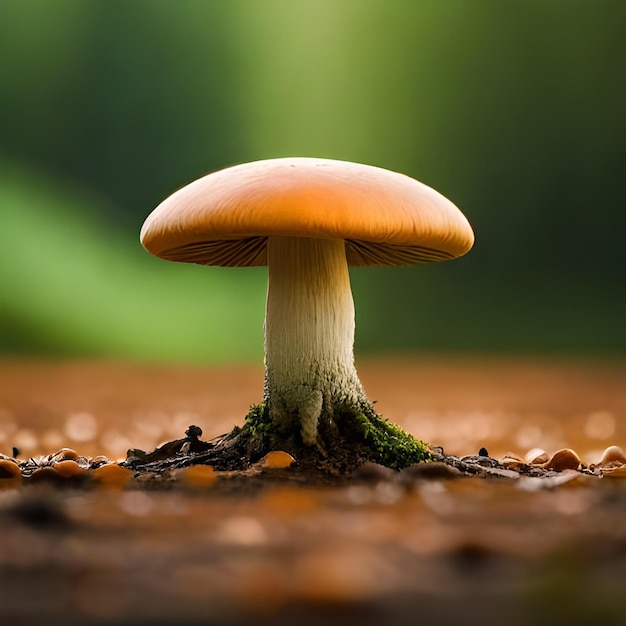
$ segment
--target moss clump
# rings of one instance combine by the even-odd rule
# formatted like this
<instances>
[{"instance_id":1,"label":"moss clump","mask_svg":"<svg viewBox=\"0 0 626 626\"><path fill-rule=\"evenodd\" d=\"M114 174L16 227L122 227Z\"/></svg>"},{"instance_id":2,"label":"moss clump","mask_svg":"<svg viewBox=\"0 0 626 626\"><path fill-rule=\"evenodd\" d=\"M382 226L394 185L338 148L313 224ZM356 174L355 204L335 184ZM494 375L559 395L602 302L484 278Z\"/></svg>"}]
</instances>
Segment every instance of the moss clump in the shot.
<instances>
[{"instance_id":1,"label":"moss clump","mask_svg":"<svg viewBox=\"0 0 626 626\"><path fill-rule=\"evenodd\" d=\"M256 405L252 405L245 417L245 421L243 426L240 430L241 435L246 439L246 446L251 457L261 456L272 449L273 444L277 442L277 435L276 428L269 417L269 413L265 405L262 403Z\"/></svg>"},{"instance_id":2,"label":"moss clump","mask_svg":"<svg viewBox=\"0 0 626 626\"><path fill-rule=\"evenodd\" d=\"M367 446L371 451L371 456L369 460L394 469L400 469L416 463L433 460L433 456L429 448L428 444L415 438L396 425L381 417L373 411L353 415L354 426L361 434Z\"/></svg>"}]
</instances>

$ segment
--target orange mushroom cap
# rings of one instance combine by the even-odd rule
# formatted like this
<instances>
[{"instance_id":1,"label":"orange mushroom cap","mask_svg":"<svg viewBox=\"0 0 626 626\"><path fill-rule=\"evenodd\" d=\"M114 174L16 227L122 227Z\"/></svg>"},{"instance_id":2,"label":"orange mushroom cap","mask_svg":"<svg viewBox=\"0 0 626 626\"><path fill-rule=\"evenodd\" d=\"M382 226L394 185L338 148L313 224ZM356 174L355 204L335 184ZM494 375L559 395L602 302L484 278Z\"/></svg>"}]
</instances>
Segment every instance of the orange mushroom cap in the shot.
<instances>
[{"instance_id":1,"label":"orange mushroom cap","mask_svg":"<svg viewBox=\"0 0 626 626\"><path fill-rule=\"evenodd\" d=\"M361 266L383 265L402 266L446 260L460 256L471 250L475 236L466 218L453 203L431 188L405 175L373 166L326 159L298 157L264 160L230 167L207 175L181 188L161 203L146 220L141 231L141 243L151 254L170 260L220 266L266 266L266 240L270 236L345 239L347 260L350 265Z\"/></svg>"}]
</instances>

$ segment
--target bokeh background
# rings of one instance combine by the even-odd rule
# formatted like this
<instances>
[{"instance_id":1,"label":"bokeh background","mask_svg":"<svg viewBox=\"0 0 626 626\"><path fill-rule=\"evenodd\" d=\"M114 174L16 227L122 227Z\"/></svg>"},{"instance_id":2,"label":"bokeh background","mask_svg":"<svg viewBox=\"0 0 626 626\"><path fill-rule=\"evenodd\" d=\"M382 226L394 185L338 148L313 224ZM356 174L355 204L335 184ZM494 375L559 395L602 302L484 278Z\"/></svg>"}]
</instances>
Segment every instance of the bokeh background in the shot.
<instances>
[{"instance_id":1,"label":"bokeh background","mask_svg":"<svg viewBox=\"0 0 626 626\"><path fill-rule=\"evenodd\" d=\"M626 352L626 269L624 175L626 168L626 3L615 0L262 0L0 0L0 350L4 353L98 356L179 362L219 362L261 359L266 275L264 269L221 269L169 263L150 257L137 242L141 224L150 211L175 189L209 171L245 161L282 156L317 156L358 161L408 173L441 191L466 212L478 237L472 253L452 263L403 269L365 269L352 271L357 317L357 351L494 352L618 355Z\"/></svg>"}]
</instances>

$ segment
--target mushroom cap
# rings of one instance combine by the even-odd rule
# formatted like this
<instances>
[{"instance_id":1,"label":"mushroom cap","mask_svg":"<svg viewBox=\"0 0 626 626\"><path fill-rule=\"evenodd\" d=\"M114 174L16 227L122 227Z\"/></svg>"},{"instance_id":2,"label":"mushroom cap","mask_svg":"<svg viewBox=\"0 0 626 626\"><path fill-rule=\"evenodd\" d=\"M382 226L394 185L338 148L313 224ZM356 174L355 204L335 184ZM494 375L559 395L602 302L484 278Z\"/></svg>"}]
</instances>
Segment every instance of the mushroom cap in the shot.
<instances>
[{"instance_id":1,"label":"mushroom cap","mask_svg":"<svg viewBox=\"0 0 626 626\"><path fill-rule=\"evenodd\" d=\"M141 231L141 242L150 253L168 260L223 266L257 266L266 264L266 243L268 236L345 239L348 264L358 266L405 266L451 259L465 254L473 246L474 234L466 218L454 204L433 189L405 175L373 166L328 159L298 157L263 160L230 167L207 175L183 187L164 200L147 218Z\"/></svg>"}]
</instances>

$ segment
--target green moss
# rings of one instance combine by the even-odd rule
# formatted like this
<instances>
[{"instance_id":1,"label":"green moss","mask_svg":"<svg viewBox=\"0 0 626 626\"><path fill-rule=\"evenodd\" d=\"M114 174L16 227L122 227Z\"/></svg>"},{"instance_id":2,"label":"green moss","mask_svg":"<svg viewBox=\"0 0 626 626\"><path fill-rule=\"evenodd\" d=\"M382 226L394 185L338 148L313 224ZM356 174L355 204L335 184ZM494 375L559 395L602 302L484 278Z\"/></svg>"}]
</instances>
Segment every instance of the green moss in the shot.
<instances>
[{"instance_id":1,"label":"green moss","mask_svg":"<svg viewBox=\"0 0 626 626\"><path fill-rule=\"evenodd\" d=\"M269 413L266 408L265 404L261 403L261 404L251 406L245 418L244 430L248 430L252 434L270 435L272 433L274 426L269 417Z\"/></svg>"},{"instance_id":2,"label":"green moss","mask_svg":"<svg viewBox=\"0 0 626 626\"><path fill-rule=\"evenodd\" d=\"M401 469L415 463L434 460L428 444L415 438L396 425L381 417L373 411L367 414L361 413L354 414L353 418L356 429L360 431L366 443L371 450L372 456L371 460L394 469Z\"/></svg>"},{"instance_id":3,"label":"green moss","mask_svg":"<svg viewBox=\"0 0 626 626\"><path fill-rule=\"evenodd\" d=\"M251 455L261 454L270 449L277 436L276 429L269 417L269 413L265 405L261 404L251 406L245 418L245 422L241 432L248 438L248 448Z\"/></svg>"}]
</instances>

